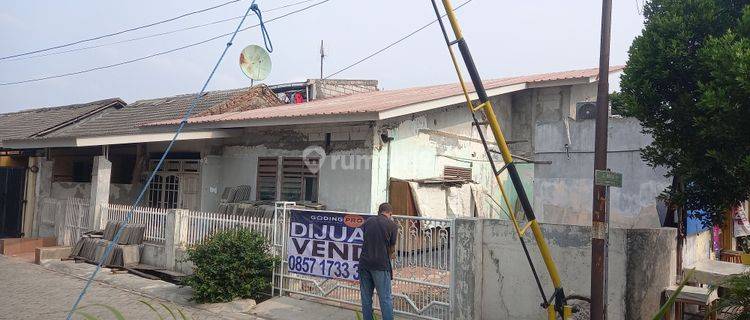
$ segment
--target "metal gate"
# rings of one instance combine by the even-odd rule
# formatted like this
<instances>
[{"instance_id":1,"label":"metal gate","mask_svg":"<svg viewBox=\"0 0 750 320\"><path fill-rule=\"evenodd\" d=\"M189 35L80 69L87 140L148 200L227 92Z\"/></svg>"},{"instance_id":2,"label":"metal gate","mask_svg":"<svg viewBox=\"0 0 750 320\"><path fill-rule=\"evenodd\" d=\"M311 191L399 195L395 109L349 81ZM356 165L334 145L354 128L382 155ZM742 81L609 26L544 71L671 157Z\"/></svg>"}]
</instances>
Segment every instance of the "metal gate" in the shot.
<instances>
[{"instance_id":1,"label":"metal gate","mask_svg":"<svg viewBox=\"0 0 750 320\"><path fill-rule=\"evenodd\" d=\"M62 207L64 211L63 217L64 221L62 225L62 230L58 230L58 244L63 245L70 246L75 244L84 232L92 230L93 225L91 220L89 211L90 203L89 199L81 198L68 198Z\"/></svg>"},{"instance_id":2,"label":"metal gate","mask_svg":"<svg viewBox=\"0 0 750 320\"><path fill-rule=\"evenodd\" d=\"M22 229L22 215L24 195L26 168L8 168L4 167L0 169L0 238L11 237L20 237Z\"/></svg>"},{"instance_id":3,"label":"metal gate","mask_svg":"<svg viewBox=\"0 0 750 320\"><path fill-rule=\"evenodd\" d=\"M402 216L393 216L399 227L394 266L394 278L392 285L394 312L399 315L424 319L450 319L453 312L450 302L452 293L454 252L453 239L453 220ZM295 204L290 202L280 202L276 204L273 239L273 250L281 259L281 265L274 269L273 284L274 295L295 294L317 298L323 302L328 301L348 304L354 306L360 306L359 283L352 281L296 274L288 272L286 243L289 236L289 211ZM373 307L379 308L376 296Z\"/></svg>"}]
</instances>

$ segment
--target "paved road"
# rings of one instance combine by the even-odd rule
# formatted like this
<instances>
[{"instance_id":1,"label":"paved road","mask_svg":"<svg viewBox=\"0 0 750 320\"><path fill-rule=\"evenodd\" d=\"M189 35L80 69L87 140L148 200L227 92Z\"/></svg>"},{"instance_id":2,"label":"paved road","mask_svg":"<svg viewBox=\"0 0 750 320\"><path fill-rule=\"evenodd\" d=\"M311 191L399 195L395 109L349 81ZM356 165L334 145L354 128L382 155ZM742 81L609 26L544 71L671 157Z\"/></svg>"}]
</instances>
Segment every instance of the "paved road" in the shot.
<instances>
[{"instance_id":1,"label":"paved road","mask_svg":"<svg viewBox=\"0 0 750 320\"><path fill-rule=\"evenodd\" d=\"M64 319L75 299L85 283L83 279L49 270L37 265L0 255L0 319ZM90 306L83 310L103 319L114 319L111 313L92 304L103 304L114 307L121 311L127 319L158 319L157 315L138 300L145 300L157 305L161 302L173 308L174 304L142 295L134 292L121 289L102 283L94 282L80 306ZM235 319L221 316L217 314L181 305L180 309L192 319ZM164 317L172 319L166 312L162 312ZM84 319L80 315L74 319Z\"/></svg>"}]
</instances>

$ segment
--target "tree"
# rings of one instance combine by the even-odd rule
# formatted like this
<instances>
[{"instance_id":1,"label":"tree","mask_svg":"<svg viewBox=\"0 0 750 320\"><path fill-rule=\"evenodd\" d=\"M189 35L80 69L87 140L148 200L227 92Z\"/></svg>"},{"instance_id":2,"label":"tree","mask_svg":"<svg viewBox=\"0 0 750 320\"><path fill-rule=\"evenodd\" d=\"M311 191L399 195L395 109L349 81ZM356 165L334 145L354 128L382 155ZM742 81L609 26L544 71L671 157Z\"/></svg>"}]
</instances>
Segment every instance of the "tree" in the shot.
<instances>
[{"instance_id":1,"label":"tree","mask_svg":"<svg viewBox=\"0 0 750 320\"><path fill-rule=\"evenodd\" d=\"M750 0L651 0L644 7L645 25L642 34L635 39L629 50L629 58L621 80L621 93L613 97L613 111L639 119L646 133L653 137L653 142L642 150L642 156L651 166L665 166L668 170L668 176L677 177L684 183L682 188L669 187L664 194L670 203L682 206L688 210L704 209L706 214L701 217L705 224L712 225L721 222L722 213L750 196Z\"/></svg>"}]
</instances>

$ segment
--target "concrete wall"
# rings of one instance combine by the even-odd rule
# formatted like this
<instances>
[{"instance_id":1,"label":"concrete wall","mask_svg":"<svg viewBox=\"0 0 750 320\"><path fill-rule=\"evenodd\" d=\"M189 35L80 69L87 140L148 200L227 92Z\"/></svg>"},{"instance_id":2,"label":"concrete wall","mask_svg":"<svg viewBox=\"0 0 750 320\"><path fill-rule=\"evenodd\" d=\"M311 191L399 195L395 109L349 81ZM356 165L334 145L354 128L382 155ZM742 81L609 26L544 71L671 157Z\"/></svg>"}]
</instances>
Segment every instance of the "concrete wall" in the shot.
<instances>
[{"instance_id":1,"label":"concrete wall","mask_svg":"<svg viewBox=\"0 0 750 320\"><path fill-rule=\"evenodd\" d=\"M539 307L542 301L521 246L510 222L491 219L456 219L455 255L456 295L456 319L546 319L546 313ZM608 301L608 319L639 319L650 318L658 309L659 295L665 287L673 283L675 266L674 241L676 234L675 229L622 229L612 228L610 235ZM569 225L541 224L542 229L559 272L566 294L577 294L590 297L590 227ZM528 236L527 245L547 295L551 295L553 288L533 238Z\"/></svg>"},{"instance_id":2,"label":"concrete wall","mask_svg":"<svg viewBox=\"0 0 750 320\"><path fill-rule=\"evenodd\" d=\"M526 141L511 144L511 151L515 154L530 157L534 157L534 151L537 147L536 141L545 137L538 137L535 128L538 124L559 122L568 117L576 118L576 102L589 101L596 101L596 82L587 84L565 85L550 87L528 89L512 94L512 129L504 131L507 139L514 141L526 140Z\"/></svg>"},{"instance_id":3,"label":"concrete wall","mask_svg":"<svg viewBox=\"0 0 750 320\"><path fill-rule=\"evenodd\" d=\"M35 216L32 236L37 237L55 237L56 235L54 225L51 225L42 221L42 209L44 199L51 197L52 191L52 180L54 164L54 161L47 160L43 157L38 157L36 160L39 170L36 176L36 183L35 198L36 204L34 212L36 216Z\"/></svg>"},{"instance_id":4,"label":"concrete wall","mask_svg":"<svg viewBox=\"0 0 750 320\"><path fill-rule=\"evenodd\" d=\"M565 153L565 128L562 121L536 124L535 160L552 160L552 164L535 164L534 175L534 208L540 221L566 224L591 225L593 170L594 120L570 121L571 146L569 155ZM641 133L641 126L635 118L609 118L608 167L623 174L623 187L611 189L611 224L616 227L630 228L659 227L660 223L656 208L656 198L671 182L663 176L667 171L662 168L651 168L641 158L640 149L652 141L651 137Z\"/></svg>"},{"instance_id":5,"label":"concrete wall","mask_svg":"<svg viewBox=\"0 0 750 320\"><path fill-rule=\"evenodd\" d=\"M141 258L140 263L158 267L166 267L166 251L164 246L157 245L149 243L143 243L141 250Z\"/></svg>"},{"instance_id":6,"label":"concrete wall","mask_svg":"<svg viewBox=\"0 0 750 320\"><path fill-rule=\"evenodd\" d=\"M51 185L51 198L65 200L72 197L75 198L82 198L86 199L90 198L91 190L91 183L83 182L53 182ZM109 192L110 194L109 202L117 204L132 204L136 197L139 190L135 190L131 184L111 184Z\"/></svg>"}]
</instances>

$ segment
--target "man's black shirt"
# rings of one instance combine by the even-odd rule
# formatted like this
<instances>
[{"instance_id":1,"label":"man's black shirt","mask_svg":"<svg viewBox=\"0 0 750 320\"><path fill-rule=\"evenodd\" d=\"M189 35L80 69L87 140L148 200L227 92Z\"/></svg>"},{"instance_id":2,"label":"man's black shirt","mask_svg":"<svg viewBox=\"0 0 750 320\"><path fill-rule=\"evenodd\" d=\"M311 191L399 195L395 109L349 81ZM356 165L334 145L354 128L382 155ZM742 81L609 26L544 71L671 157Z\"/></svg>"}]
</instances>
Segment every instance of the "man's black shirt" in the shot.
<instances>
[{"instance_id":1,"label":"man's black shirt","mask_svg":"<svg viewBox=\"0 0 750 320\"><path fill-rule=\"evenodd\" d=\"M378 216L369 219L362 225L363 233L363 239L364 241L359 261L359 268L364 268L368 270L390 271L390 259L388 249L396 244L398 228L397 224L387 217L379 214Z\"/></svg>"}]
</instances>

